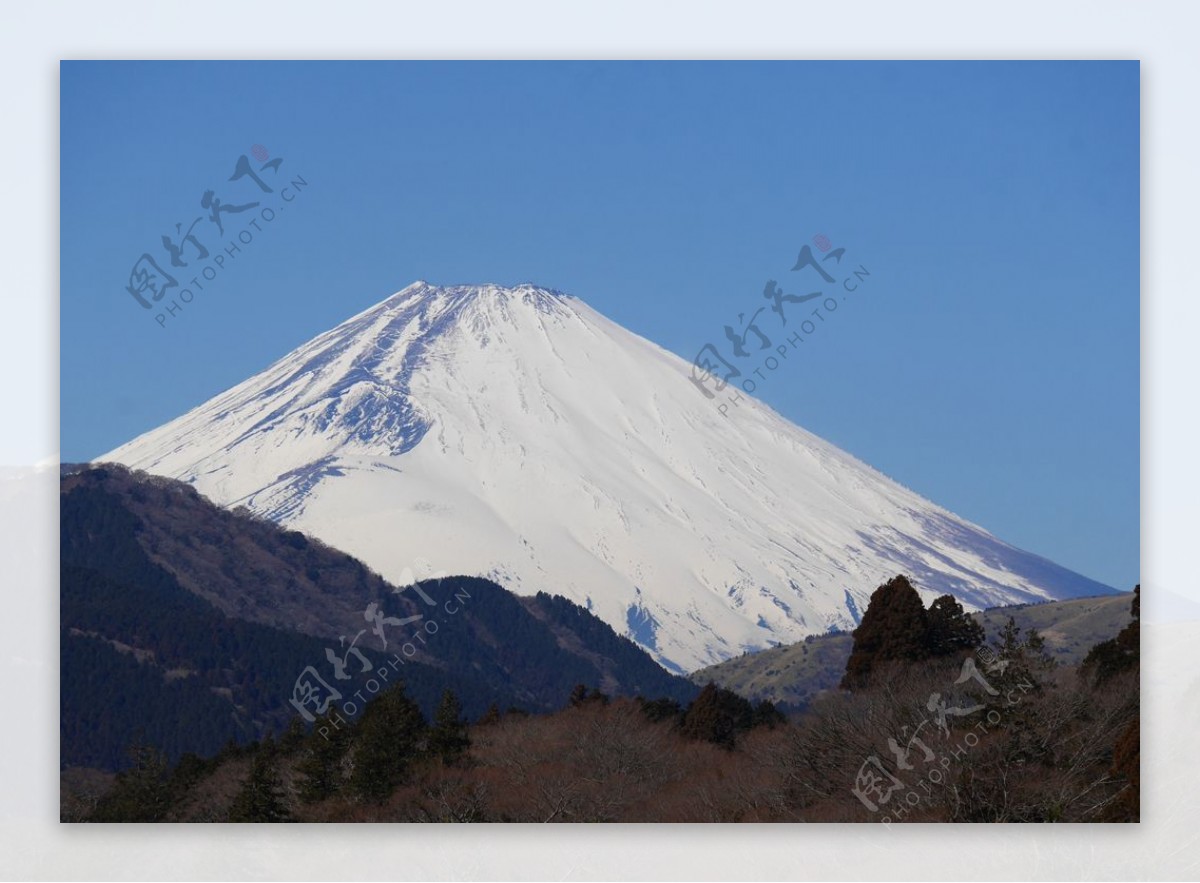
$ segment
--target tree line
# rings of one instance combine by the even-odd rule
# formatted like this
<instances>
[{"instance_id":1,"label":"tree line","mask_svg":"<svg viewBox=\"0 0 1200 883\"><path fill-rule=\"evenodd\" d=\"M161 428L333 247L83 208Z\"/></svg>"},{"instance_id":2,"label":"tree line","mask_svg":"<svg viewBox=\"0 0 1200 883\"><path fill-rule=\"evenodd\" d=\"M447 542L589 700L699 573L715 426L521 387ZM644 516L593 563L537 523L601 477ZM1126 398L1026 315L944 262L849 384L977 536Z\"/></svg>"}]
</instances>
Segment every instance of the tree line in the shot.
<instances>
[{"instance_id":1,"label":"tree line","mask_svg":"<svg viewBox=\"0 0 1200 883\"><path fill-rule=\"evenodd\" d=\"M536 714L492 704L470 723L456 694L446 690L429 718L401 682L386 690L352 721L333 706L310 727L296 719L280 737L227 747L207 760L189 754L174 765L145 745L87 818L108 821L823 821L1136 821L1139 817L1139 589L1135 591L1130 623L1116 638L1098 644L1077 668L1056 664L1037 631L1019 629L1012 620L991 643L953 597L943 596L926 609L909 581L901 576L878 587L857 629L842 688L824 693L805 711L788 719L767 701L755 704L710 682L691 700L613 697L592 686L577 684L557 712Z\"/></svg>"}]
</instances>

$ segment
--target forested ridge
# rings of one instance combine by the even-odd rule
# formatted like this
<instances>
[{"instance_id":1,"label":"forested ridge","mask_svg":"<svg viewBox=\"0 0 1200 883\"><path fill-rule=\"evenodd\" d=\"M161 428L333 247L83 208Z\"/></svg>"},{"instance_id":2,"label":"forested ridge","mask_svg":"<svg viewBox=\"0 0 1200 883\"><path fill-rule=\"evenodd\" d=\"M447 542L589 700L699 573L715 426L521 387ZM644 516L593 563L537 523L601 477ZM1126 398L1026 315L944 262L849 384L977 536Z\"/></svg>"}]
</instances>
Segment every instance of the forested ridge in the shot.
<instances>
[{"instance_id":1,"label":"forested ridge","mask_svg":"<svg viewBox=\"0 0 1200 883\"><path fill-rule=\"evenodd\" d=\"M452 576L421 584L421 593L399 593L354 559L292 531L216 507L184 485L107 465L69 470L61 494L61 764L117 771L131 763L127 750L137 739L157 748L173 763L185 753L210 756L228 742L245 743L281 733L297 710L289 703L298 677L309 666L347 695L364 689L371 674L386 666L393 678L402 666L389 664L400 653L407 693L431 716L445 689L452 689L469 715L480 716L491 704L545 713L562 706L574 683L596 683L611 693L662 695L685 701L699 689L662 669L637 646L570 601L544 593L521 599L488 580ZM306 604L340 611L361 656L349 655L338 635L304 632ZM265 602L244 610L248 618L231 614L266 581L277 585L269 597L298 612L290 629L282 627ZM363 613L372 602L391 623L414 618L407 631L388 625L386 649ZM348 682L336 681L329 654L345 657ZM432 619L436 634L420 631ZM162 524L172 524L172 536L164 536Z\"/></svg>"},{"instance_id":2,"label":"forested ridge","mask_svg":"<svg viewBox=\"0 0 1200 883\"><path fill-rule=\"evenodd\" d=\"M536 714L493 704L473 719L453 691L444 691L431 713L413 700L405 683L396 683L351 721L335 706L308 728L295 718L282 736L226 748L208 760L188 755L173 766L153 747L134 745L131 764L108 790L72 795L63 817L80 821L538 821L851 821L896 824L908 821L1038 822L1139 820L1139 590L1135 592L1129 622L1117 637L1097 644L1079 666L1062 666L1047 652L1042 635L1009 622L991 642L949 595L924 609L907 579L899 577L878 588L857 632L845 689L828 692L790 720L767 702L754 703L710 683L686 704L667 697L615 697L581 683L574 686L558 711Z\"/></svg>"}]
</instances>

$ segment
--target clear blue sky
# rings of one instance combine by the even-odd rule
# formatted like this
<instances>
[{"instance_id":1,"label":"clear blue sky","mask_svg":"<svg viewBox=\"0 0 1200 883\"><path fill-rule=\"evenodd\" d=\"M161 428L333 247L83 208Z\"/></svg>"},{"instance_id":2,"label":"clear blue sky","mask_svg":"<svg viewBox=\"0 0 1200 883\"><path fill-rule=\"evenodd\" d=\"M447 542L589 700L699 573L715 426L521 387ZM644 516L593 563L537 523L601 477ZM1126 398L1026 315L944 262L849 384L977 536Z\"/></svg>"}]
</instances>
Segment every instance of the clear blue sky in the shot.
<instances>
[{"instance_id":1,"label":"clear blue sky","mask_svg":"<svg viewBox=\"0 0 1200 883\"><path fill-rule=\"evenodd\" d=\"M616 321L688 358L760 305L766 279L806 294L801 273L790 273L800 247L821 233L871 272L870 285L806 342L803 357L770 374L756 393L786 416L1012 543L1122 589L1139 580L1139 67L1135 63L79 63L62 65L61 437L63 461L89 460L246 378L297 345L419 278L436 283L532 281L574 293ZM163 328L125 290L138 257L147 252L185 288L188 270L172 271L160 238L206 214L201 195L212 189L224 205L281 205L279 183L299 176L308 182L259 234ZM230 183L236 160L257 143L282 164L259 174L272 193L263 194L248 177ZM222 215L230 241L256 211ZM212 253L218 241L206 216L194 231ZM779 327L767 312L759 320L768 335Z\"/></svg>"}]
</instances>

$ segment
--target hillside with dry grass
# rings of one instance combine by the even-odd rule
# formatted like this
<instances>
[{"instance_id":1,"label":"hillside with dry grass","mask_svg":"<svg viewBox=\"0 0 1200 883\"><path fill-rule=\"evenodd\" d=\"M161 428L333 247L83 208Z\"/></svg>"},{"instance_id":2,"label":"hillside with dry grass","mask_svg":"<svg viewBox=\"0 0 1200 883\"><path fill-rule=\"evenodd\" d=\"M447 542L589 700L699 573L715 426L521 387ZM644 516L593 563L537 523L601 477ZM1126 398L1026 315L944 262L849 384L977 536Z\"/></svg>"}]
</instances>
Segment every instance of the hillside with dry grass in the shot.
<instances>
[{"instance_id":1,"label":"hillside with dry grass","mask_svg":"<svg viewBox=\"0 0 1200 883\"><path fill-rule=\"evenodd\" d=\"M853 637L846 632L810 637L800 642L738 657L693 673L690 677L699 686L711 681L753 700L768 699L786 708L795 709L805 706L822 692L836 688L842 677L853 645ZM971 614L983 627L989 640L996 638L1010 618L1023 630L1036 629L1045 640L1048 652L1063 665L1077 665L1094 644L1115 637L1129 620L1129 595L1118 595L997 608Z\"/></svg>"}]
</instances>

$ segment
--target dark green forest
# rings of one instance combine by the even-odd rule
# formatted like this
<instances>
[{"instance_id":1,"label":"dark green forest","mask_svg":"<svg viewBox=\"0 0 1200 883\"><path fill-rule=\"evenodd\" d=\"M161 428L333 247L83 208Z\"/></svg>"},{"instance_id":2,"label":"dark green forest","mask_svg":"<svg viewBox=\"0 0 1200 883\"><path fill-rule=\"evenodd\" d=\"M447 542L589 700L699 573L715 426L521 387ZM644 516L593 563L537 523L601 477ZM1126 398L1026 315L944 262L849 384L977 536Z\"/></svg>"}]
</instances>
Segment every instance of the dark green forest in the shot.
<instances>
[{"instance_id":1,"label":"dark green forest","mask_svg":"<svg viewBox=\"0 0 1200 883\"><path fill-rule=\"evenodd\" d=\"M139 740L162 751L171 763L186 753L209 756L231 741L242 744L282 732L296 712L289 703L297 677L310 665L332 680L325 649L341 647L336 638L290 630L232 616L183 586L180 573L206 572L206 595L236 599L246 588L245 574L224 565L213 578L205 560L234 533L254 533L268 558L253 565L285 573L296 568L379 593L357 597L359 630L367 626L360 611L373 600L383 614L402 618L414 612L414 602L397 594L354 559L288 531L221 510L178 483L136 476L119 467L105 466L68 476L61 499L61 765L118 770L129 764L128 748ZM426 715L433 715L445 689L453 690L468 715L478 717L491 705L543 712L559 709L575 683L595 683L614 693L662 695L686 702L698 688L662 669L637 646L570 601L544 593L521 599L486 579L449 577L421 585L424 595L461 613L441 618L441 628L402 669L407 690ZM173 517L184 506L195 529L186 555L175 556L170 569L147 550L148 522L133 510L138 506ZM376 644L362 653L376 671L397 655L398 645L383 653ZM351 691L362 690L370 676L355 663Z\"/></svg>"}]
</instances>

